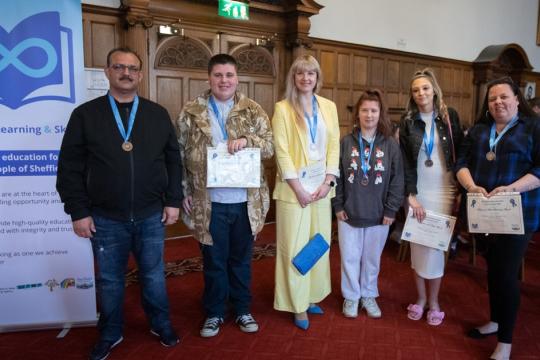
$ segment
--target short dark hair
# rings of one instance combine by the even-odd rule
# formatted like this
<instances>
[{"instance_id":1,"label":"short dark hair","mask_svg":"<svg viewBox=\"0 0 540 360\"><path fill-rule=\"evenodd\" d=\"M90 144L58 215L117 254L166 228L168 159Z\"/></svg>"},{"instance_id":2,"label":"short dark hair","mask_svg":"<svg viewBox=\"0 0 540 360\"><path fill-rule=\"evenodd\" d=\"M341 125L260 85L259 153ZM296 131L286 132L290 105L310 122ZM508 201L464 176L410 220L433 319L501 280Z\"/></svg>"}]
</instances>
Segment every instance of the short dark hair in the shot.
<instances>
[{"instance_id":1,"label":"short dark hair","mask_svg":"<svg viewBox=\"0 0 540 360\"><path fill-rule=\"evenodd\" d=\"M139 67L142 67L142 60L140 56L133 50L128 47L119 47L111 49L107 55L107 67L111 67L111 58L114 53L118 52L131 54L137 57L137 58L139 62Z\"/></svg>"},{"instance_id":2,"label":"short dark hair","mask_svg":"<svg viewBox=\"0 0 540 360\"><path fill-rule=\"evenodd\" d=\"M230 55L226 54L219 54L212 56L213 57L209 60L208 67L208 74L210 74L211 73L214 66L219 64L220 65L230 64L234 66L236 71L237 71L238 67L235 58Z\"/></svg>"}]
</instances>

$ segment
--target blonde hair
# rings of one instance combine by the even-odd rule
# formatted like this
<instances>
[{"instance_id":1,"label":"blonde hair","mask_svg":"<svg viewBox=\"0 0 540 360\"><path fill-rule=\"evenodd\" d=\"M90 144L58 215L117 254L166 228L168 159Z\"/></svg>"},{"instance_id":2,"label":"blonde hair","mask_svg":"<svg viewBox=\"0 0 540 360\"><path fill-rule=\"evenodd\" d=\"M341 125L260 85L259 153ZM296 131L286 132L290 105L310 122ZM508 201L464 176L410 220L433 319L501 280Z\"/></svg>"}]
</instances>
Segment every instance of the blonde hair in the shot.
<instances>
[{"instance_id":1,"label":"blonde hair","mask_svg":"<svg viewBox=\"0 0 540 360\"><path fill-rule=\"evenodd\" d=\"M312 55L301 55L292 64L287 75L286 82L285 100L287 100L293 108L295 112L298 125L303 128L305 126L303 118L303 108L300 102L298 90L295 84L295 76L298 72L307 71L315 71L317 75L317 81L312 93L318 93L318 92L322 86L322 74L320 66L317 60Z\"/></svg>"},{"instance_id":2,"label":"blonde hair","mask_svg":"<svg viewBox=\"0 0 540 360\"><path fill-rule=\"evenodd\" d=\"M409 99L406 107L407 117L412 118L414 114L419 112L418 106L414 100L412 90L412 83L416 80L420 78L424 78L428 80L431 84L433 88L434 93L433 102L434 111L440 115L444 119L442 120L448 121L448 110L446 105L443 100L443 93L441 88L435 76L434 71L430 68L425 68L422 70L416 71L411 79L410 83L409 92Z\"/></svg>"}]
</instances>

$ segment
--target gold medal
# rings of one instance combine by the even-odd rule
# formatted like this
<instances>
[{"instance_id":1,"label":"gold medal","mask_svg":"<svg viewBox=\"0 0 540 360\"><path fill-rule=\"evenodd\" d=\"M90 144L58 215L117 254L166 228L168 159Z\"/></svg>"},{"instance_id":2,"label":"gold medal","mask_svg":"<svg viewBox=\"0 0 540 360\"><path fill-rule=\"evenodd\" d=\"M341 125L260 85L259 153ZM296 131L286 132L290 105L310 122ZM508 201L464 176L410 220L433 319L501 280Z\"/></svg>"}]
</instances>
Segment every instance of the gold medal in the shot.
<instances>
[{"instance_id":1,"label":"gold medal","mask_svg":"<svg viewBox=\"0 0 540 360\"><path fill-rule=\"evenodd\" d=\"M133 147L133 144L131 142L127 141L126 141L122 143L122 149L127 152L128 152L132 151Z\"/></svg>"},{"instance_id":2,"label":"gold medal","mask_svg":"<svg viewBox=\"0 0 540 360\"><path fill-rule=\"evenodd\" d=\"M487 154L486 152L486 158L488 161L492 161L496 159L496 155L495 152L491 151L490 150Z\"/></svg>"}]
</instances>

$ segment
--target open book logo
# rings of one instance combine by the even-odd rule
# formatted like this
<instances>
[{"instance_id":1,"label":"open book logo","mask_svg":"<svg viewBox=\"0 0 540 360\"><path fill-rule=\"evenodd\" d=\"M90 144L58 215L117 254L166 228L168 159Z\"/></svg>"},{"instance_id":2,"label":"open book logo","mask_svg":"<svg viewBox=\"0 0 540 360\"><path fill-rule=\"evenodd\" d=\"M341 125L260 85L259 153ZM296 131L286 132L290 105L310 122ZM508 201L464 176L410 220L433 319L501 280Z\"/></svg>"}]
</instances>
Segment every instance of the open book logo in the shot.
<instances>
[{"instance_id":1,"label":"open book logo","mask_svg":"<svg viewBox=\"0 0 540 360\"><path fill-rule=\"evenodd\" d=\"M30 103L45 100L54 100L75 103L75 91L73 67L73 42L71 29L61 26L59 12L43 12L26 18L21 21L9 32L0 25L0 83L4 85L0 87L0 103L12 109L16 109Z\"/></svg>"}]
</instances>

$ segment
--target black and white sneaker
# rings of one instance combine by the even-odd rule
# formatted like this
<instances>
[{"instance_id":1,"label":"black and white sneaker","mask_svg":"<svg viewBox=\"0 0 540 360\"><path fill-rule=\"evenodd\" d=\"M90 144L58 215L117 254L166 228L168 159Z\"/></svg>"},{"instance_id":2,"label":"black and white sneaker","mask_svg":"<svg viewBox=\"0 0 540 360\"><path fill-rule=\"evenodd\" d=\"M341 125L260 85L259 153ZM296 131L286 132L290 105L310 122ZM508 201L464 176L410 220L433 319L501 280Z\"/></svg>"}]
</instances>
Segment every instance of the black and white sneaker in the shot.
<instances>
[{"instance_id":1,"label":"black and white sneaker","mask_svg":"<svg viewBox=\"0 0 540 360\"><path fill-rule=\"evenodd\" d=\"M243 332L250 333L257 332L259 328L259 327L257 323L251 314L238 315L235 321Z\"/></svg>"},{"instance_id":2,"label":"black and white sneaker","mask_svg":"<svg viewBox=\"0 0 540 360\"><path fill-rule=\"evenodd\" d=\"M219 332L220 327L223 323L223 318L217 317L209 317L211 318L206 318L205 322L201 330L200 331L200 335L203 337L212 337L218 334Z\"/></svg>"}]
</instances>

